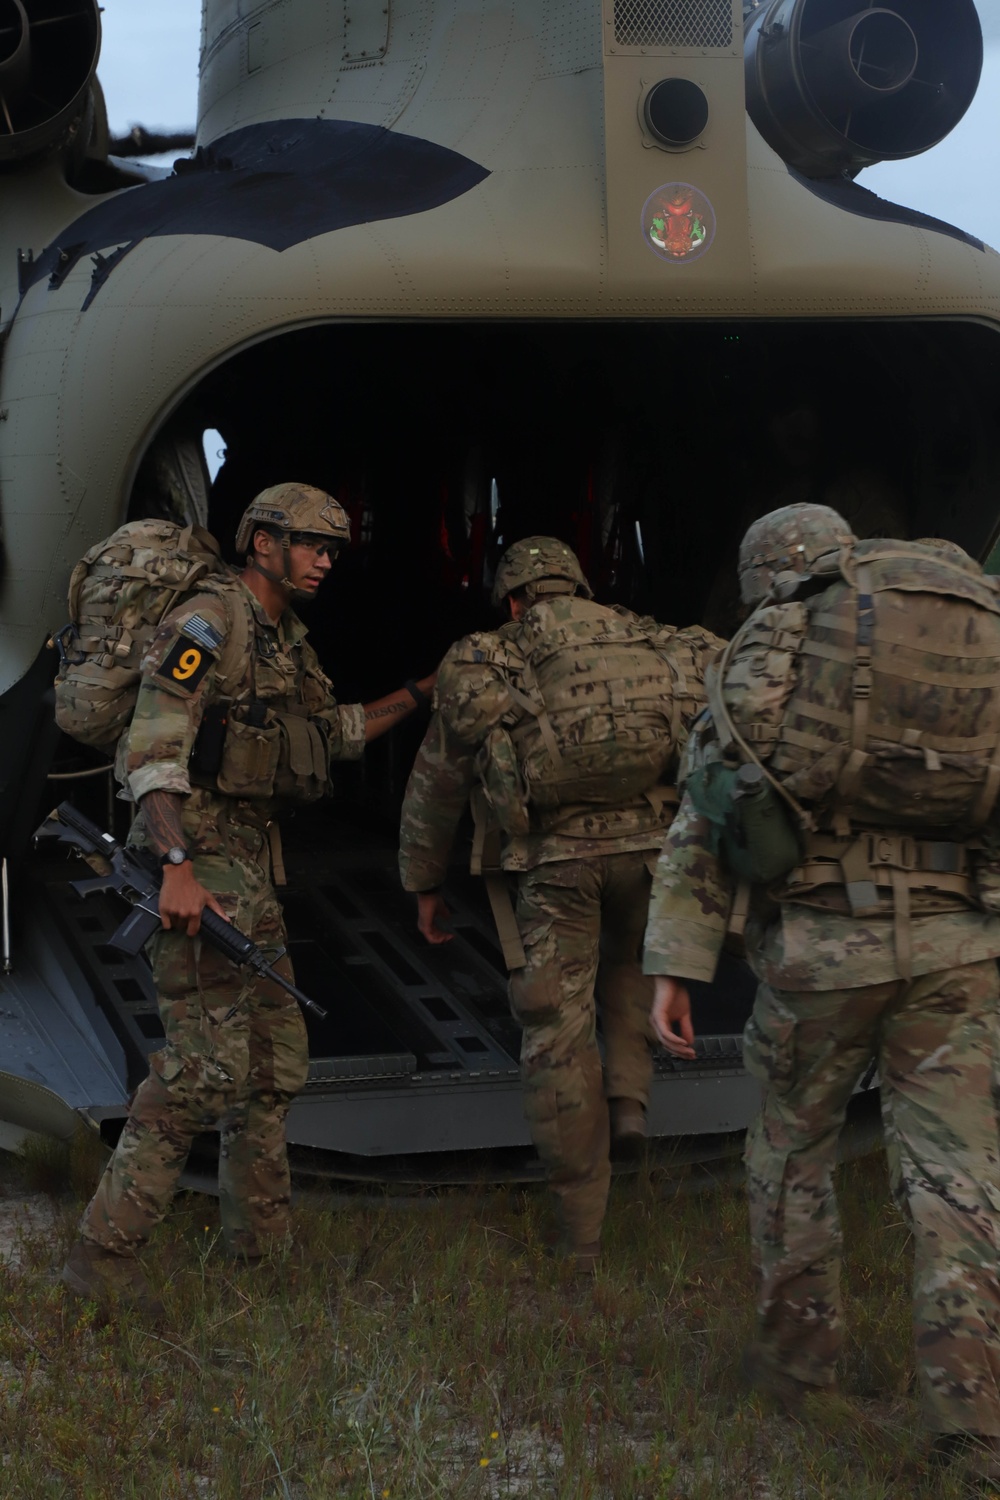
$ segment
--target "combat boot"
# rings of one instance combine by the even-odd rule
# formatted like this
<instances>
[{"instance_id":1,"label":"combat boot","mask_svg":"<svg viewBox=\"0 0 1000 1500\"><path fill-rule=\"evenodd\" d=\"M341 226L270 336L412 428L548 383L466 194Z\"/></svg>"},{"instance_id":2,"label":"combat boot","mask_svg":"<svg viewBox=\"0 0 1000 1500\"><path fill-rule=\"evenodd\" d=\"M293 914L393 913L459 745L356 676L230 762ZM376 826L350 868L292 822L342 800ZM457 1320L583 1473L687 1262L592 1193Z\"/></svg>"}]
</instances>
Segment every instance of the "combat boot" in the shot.
<instances>
[{"instance_id":1,"label":"combat boot","mask_svg":"<svg viewBox=\"0 0 1000 1500\"><path fill-rule=\"evenodd\" d=\"M599 1268L600 1260L600 1242L578 1243L564 1236L560 1237L545 1245L544 1252L548 1259L558 1261L574 1275L582 1277L593 1277Z\"/></svg>"},{"instance_id":2,"label":"combat boot","mask_svg":"<svg viewBox=\"0 0 1000 1500\"><path fill-rule=\"evenodd\" d=\"M638 1159L644 1152L647 1140L647 1130L646 1111L638 1100L621 1097L609 1099L611 1147L612 1156L616 1159Z\"/></svg>"},{"instance_id":3,"label":"combat boot","mask_svg":"<svg viewBox=\"0 0 1000 1500\"><path fill-rule=\"evenodd\" d=\"M931 1462L937 1465L946 1465L958 1472L966 1482L970 1492L982 1492L1000 1485L1000 1438L971 1432L958 1432L940 1435L932 1443L930 1453Z\"/></svg>"},{"instance_id":4,"label":"combat boot","mask_svg":"<svg viewBox=\"0 0 1000 1500\"><path fill-rule=\"evenodd\" d=\"M600 1242L593 1242L588 1244L580 1244L572 1246L567 1253L567 1260L571 1266L575 1275L584 1277L596 1275L600 1261Z\"/></svg>"},{"instance_id":5,"label":"combat boot","mask_svg":"<svg viewBox=\"0 0 1000 1500\"><path fill-rule=\"evenodd\" d=\"M766 1397L788 1415L798 1417L806 1415L811 1402L825 1402L839 1394L836 1382L826 1385L819 1385L801 1380L794 1376L776 1368L759 1342L754 1341L744 1349L742 1357L743 1372L751 1388L756 1392Z\"/></svg>"},{"instance_id":6,"label":"combat boot","mask_svg":"<svg viewBox=\"0 0 1000 1500\"><path fill-rule=\"evenodd\" d=\"M100 1303L117 1302L140 1312L152 1319L158 1319L164 1315L163 1303L153 1293L139 1264L134 1258L117 1254L89 1241L78 1239L72 1247L60 1275L61 1282L76 1296Z\"/></svg>"}]
</instances>

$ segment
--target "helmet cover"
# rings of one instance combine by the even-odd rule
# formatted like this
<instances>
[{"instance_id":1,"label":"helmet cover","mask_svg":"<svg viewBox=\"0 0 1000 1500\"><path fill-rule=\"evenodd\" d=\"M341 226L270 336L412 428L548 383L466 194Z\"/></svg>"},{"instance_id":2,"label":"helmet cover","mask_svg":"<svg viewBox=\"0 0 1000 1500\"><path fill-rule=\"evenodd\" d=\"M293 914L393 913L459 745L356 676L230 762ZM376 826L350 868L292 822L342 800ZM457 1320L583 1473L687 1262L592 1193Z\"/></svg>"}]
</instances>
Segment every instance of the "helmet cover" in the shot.
<instances>
[{"instance_id":1,"label":"helmet cover","mask_svg":"<svg viewBox=\"0 0 1000 1500\"><path fill-rule=\"evenodd\" d=\"M548 536L532 536L512 544L504 553L497 567L492 594L493 605L498 608L510 593L520 588L527 587L531 598L531 586L545 580L561 580L574 584L576 592L589 599L594 596L576 555L570 547L559 539Z\"/></svg>"},{"instance_id":2,"label":"helmet cover","mask_svg":"<svg viewBox=\"0 0 1000 1500\"><path fill-rule=\"evenodd\" d=\"M236 550L241 556L249 552L254 531L259 527L330 537L346 543L350 538L350 523L345 510L332 496L317 488L301 483L283 483L268 488L257 495L246 509L240 521L236 537Z\"/></svg>"},{"instance_id":3,"label":"helmet cover","mask_svg":"<svg viewBox=\"0 0 1000 1500\"><path fill-rule=\"evenodd\" d=\"M822 504L798 503L771 512L751 524L740 545L738 566L741 597L745 604L755 606L770 594L783 574L790 581L804 582L808 577L835 574L838 570L841 550L856 540L848 524L838 512Z\"/></svg>"}]
</instances>

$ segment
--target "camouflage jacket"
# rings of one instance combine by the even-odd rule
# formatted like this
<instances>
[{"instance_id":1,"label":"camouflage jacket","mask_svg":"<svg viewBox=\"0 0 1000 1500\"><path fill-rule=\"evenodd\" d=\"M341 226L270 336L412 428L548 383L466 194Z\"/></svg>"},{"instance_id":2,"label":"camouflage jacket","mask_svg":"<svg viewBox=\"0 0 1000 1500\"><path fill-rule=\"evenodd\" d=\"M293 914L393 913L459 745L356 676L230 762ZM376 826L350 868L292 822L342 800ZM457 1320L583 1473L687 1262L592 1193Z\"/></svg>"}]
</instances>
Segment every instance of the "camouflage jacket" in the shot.
<instances>
[{"instance_id":1,"label":"camouflage jacket","mask_svg":"<svg viewBox=\"0 0 1000 1500\"><path fill-rule=\"evenodd\" d=\"M166 617L154 636L142 664L142 678L135 711L129 729L120 742L116 769L126 800L138 801L149 791L162 790L188 795L192 790L191 753L207 707L223 699L230 705L230 721L251 701L265 705L269 714L286 712L317 726L327 761L360 759L365 745L365 716L361 704L337 705L332 688L306 638L306 628L290 608L274 624L252 592L234 577L230 583L187 600ZM220 655L231 629L233 609L248 610L247 655L228 680L221 681ZM239 796L239 791L216 785L213 789L253 806L254 821L267 820L276 808L274 796ZM295 784L284 784L280 800L296 799ZM323 781L327 767L311 767ZM318 794L312 776L310 796Z\"/></svg>"},{"instance_id":2,"label":"camouflage jacket","mask_svg":"<svg viewBox=\"0 0 1000 1500\"><path fill-rule=\"evenodd\" d=\"M512 677L516 678L518 623L511 621L495 632L475 633L460 640L448 652L441 665L435 695L435 711L411 772L402 810L399 859L403 888L417 893L438 887L444 878L458 824L478 779L477 758L489 734L497 725L515 725L526 714L507 690ZM658 848L677 801L668 788L657 788L624 804L612 806L580 805L561 808L557 818L542 821L532 812L529 832L503 840L501 867L516 873L550 862ZM677 658L697 664L697 672L689 671L683 690L700 700L703 665L724 643L699 627L683 631L642 618L658 650L667 658L675 641ZM619 610L630 621L639 618Z\"/></svg>"},{"instance_id":3,"label":"camouflage jacket","mask_svg":"<svg viewBox=\"0 0 1000 1500\"><path fill-rule=\"evenodd\" d=\"M757 977L775 988L795 992L860 987L899 979L891 898L884 901L884 914L855 918L846 910L783 899L771 900L765 892L755 890L746 931L747 958ZM734 884L721 858L712 852L709 826L685 793L667 836L654 875L644 949L644 973L711 981L724 943L735 892ZM1000 918L955 902L951 910L913 914L910 925L914 976L1000 956ZM696 732L690 739L684 774L716 751L707 714L708 733Z\"/></svg>"}]
</instances>

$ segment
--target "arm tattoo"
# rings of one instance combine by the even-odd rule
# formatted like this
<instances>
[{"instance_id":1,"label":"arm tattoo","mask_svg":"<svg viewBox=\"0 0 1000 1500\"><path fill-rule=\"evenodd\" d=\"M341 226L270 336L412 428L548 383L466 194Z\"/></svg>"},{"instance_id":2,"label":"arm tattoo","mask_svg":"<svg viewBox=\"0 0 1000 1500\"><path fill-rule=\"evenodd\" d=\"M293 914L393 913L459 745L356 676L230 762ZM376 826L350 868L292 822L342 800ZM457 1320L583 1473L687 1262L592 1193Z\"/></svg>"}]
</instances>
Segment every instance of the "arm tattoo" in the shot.
<instances>
[{"instance_id":1,"label":"arm tattoo","mask_svg":"<svg viewBox=\"0 0 1000 1500\"><path fill-rule=\"evenodd\" d=\"M402 700L365 709L365 719L368 721L400 713L407 713L412 712L412 705Z\"/></svg>"},{"instance_id":2,"label":"arm tattoo","mask_svg":"<svg viewBox=\"0 0 1000 1500\"><path fill-rule=\"evenodd\" d=\"M162 855L174 847L184 847L184 836L182 822L182 809L185 798L179 793L153 790L142 797L140 804L145 823L156 853Z\"/></svg>"}]
</instances>

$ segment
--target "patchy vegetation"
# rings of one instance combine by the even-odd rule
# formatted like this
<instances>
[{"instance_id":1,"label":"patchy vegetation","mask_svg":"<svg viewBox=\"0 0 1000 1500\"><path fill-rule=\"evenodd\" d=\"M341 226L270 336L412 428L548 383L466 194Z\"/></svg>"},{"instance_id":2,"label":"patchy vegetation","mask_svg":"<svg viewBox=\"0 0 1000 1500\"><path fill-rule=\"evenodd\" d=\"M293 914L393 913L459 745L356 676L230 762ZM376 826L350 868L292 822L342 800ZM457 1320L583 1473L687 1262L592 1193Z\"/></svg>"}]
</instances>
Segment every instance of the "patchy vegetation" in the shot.
<instances>
[{"instance_id":1,"label":"patchy vegetation","mask_svg":"<svg viewBox=\"0 0 1000 1500\"><path fill-rule=\"evenodd\" d=\"M446 1192L401 1202L390 1197L305 1195L297 1211L298 1244L282 1261L250 1269L223 1258L215 1201L192 1195L180 1199L143 1260L168 1316L156 1326L75 1303L52 1279L74 1234L79 1204L69 1191L40 1214L37 1195L18 1207L37 1161L5 1169L0 1230L9 1241L0 1271L0 1483L4 1496L59 1500L251 1500L433 1500L437 1497L551 1497L555 1500L877 1500L926 1494L957 1500L958 1480L927 1468L910 1381L907 1233L888 1196L882 1159L874 1156L842 1169L849 1330L840 1400L811 1428L769 1411L743 1388L738 1357L753 1325L745 1205L740 1187L675 1197L657 1173L619 1178L614 1185L603 1270L593 1282L574 1280L543 1251L548 1225L542 1192Z\"/></svg>"}]
</instances>

